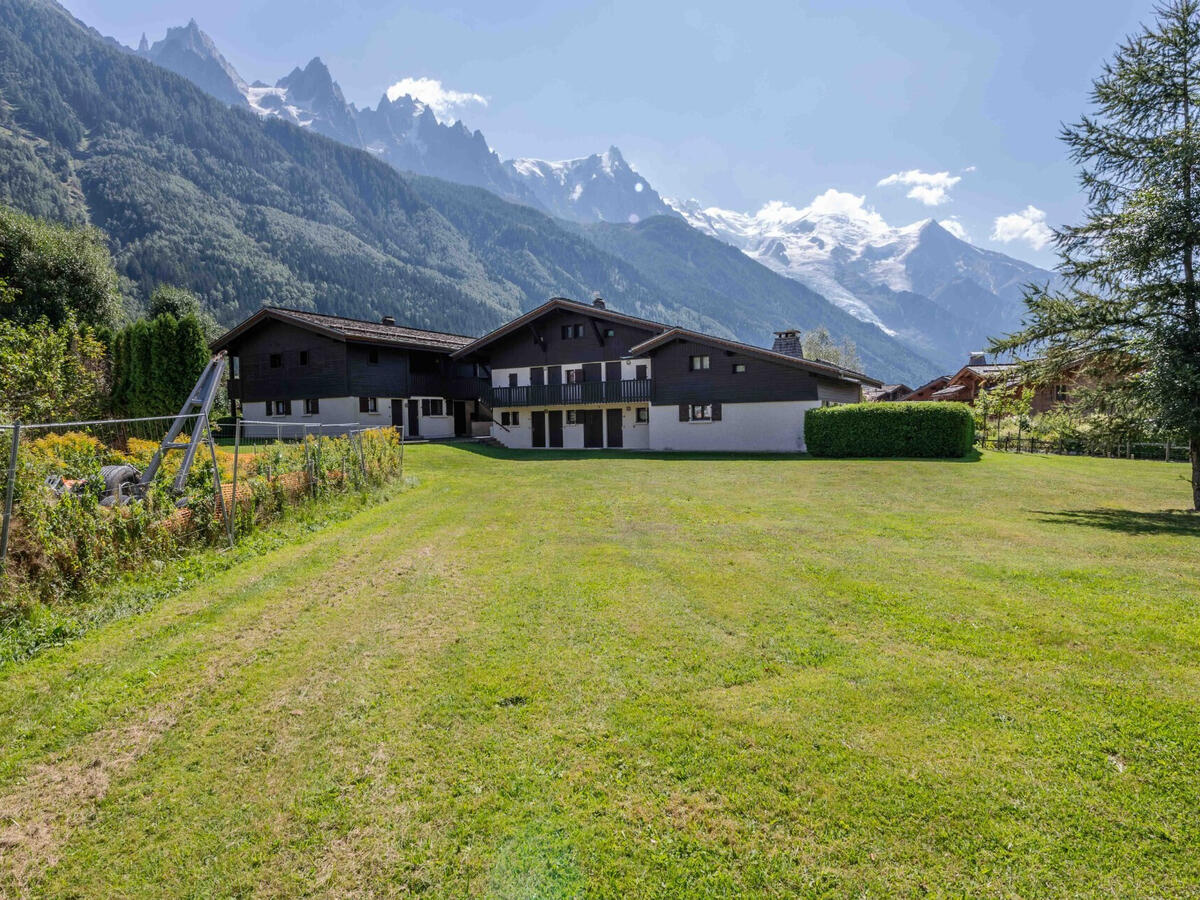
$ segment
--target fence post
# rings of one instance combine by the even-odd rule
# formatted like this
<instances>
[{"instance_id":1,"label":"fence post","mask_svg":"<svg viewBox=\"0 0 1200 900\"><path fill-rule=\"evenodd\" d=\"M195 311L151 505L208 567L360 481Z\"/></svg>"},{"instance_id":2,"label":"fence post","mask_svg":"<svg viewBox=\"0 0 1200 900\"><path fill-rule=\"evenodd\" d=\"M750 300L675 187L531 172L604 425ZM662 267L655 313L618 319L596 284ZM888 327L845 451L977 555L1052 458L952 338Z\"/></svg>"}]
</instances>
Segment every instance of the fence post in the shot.
<instances>
[{"instance_id":1,"label":"fence post","mask_svg":"<svg viewBox=\"0 0 1200 900\"><path fill-rule=\"evenodd\" d=\"M0 570L5 567L9 540L19 446L21 424L18 420L12 427L12 442L6 484L2 526L0 526Z\"/></svg>"},{"instance_id":2,"label":"fence post","mask_svg":"<svg viewBox=\"0 0 1200 900\"><path fill-rule=\"evenodd\" d=\"M242 426L242 421L235 411L234 458L232 480L232 517L230 525L232 535L236 540L236 517L238 505L238 484L240 445Z\"/></svg>"}]
</instances>

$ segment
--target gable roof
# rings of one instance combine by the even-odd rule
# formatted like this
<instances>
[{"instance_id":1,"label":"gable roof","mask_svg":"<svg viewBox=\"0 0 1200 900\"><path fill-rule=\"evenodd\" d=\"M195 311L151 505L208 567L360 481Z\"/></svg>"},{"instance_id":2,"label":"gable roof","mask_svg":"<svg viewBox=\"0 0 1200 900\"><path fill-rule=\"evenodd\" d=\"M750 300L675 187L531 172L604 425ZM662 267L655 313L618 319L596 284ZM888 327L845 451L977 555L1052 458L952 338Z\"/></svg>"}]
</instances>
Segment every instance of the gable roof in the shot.
<instances>
[{"instance_id":1,"label":"gable roof","mask_svg":"<svg viewBox=\"0 0 1200 900\"><path fill-rule=\"evenodd\" d=\"M514 319L454 352L454 357L460 357L476 351L522 328L549 312L559 309L631 325L655 332L665 331L672 326L607 309L556 296L532 310Z\"/></svg>"},{"instance_id":2,"label":"gable roof","mask_svg":"<svg viewBox=\"0 0 1200 900\"><path fill-rule=\"evenodd\" d=\"M937 376L900 398L902 400L907 400L912 397L923 392L936 390L945 386L950 380L950 376L943 374Z\"/></svg>"},{"instance_id":3,"label":"gable roof","mask_svg":"<svg viewBox=\"0 0 1200 900\"><path fill-rule=\"evenodd\" d=\"M677 327L674 327L631 348L628 355L635 356L650 352L676 339L683 339L710 345L802 369L812 373L844 381L877 387L881 386L882 382L869 376L826 362L796 357L759 347Z\"/></svg>"},{"instance_id":4,"label":"gable roof","mask_svg":"<svg viewBox=\"0 0 1200 900\"><path fill-rule=\"evenodd\" d=\"M264 307L211 343L213 350L219 350L264 321L275 320L316 332L337 340L413 349L450 352L471 343L474 339L468 336L426 330L279 307Z\"/></svg>"}]
</instances>

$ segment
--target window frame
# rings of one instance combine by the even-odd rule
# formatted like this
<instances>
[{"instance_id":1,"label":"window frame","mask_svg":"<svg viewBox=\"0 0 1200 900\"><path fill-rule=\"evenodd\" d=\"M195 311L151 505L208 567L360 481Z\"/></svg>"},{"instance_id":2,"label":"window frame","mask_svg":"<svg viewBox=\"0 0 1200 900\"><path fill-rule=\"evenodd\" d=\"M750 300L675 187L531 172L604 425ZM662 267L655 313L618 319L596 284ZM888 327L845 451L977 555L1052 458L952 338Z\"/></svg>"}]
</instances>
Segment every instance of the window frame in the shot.
<instances>
[{"instance_id":1,"label":"window frame","mask_svg":"<svg viewBox=\"0 0 1200 900\"><path fill-rule=\"evenodd\" d=\"M643 407L635 407L635 424L648 424L650 419L650 411L648 406Z\"/></svg>"},{"instance_id":2,"label":"window frame","mask_svg":"<svg viewBox=\"0 0 1200 900\"><path fill-rule=\"evenodd\" d=\"M301 366L308 366L309 362L309 350L300 350L299 353L299 357L298 364Z\"/></svg>"},{"instance_id":3,"label":"window frame","mask_svg":"<svg viewBox=\"0 0 1200 900\"><path fill-rule=\"evenodd\" d=\"M319 398L307 398L303 400L304 406L304 415L307 416L319 415L320 411Z\"/></svg>"},{"instance_id":4,"label":"window frame","mask_svg":"<svg viewBox=\"0 0 1200 900\"><path fill-rule=\"evenodd\" d=\"M283 368L283 354L281 353L269 353L268 367L272 369Z\"/></svg>"},{"instance_id":5,"label":"window frame","mask_svg":"<svg viewBox=\"0 0 1200 900\"><path fill-rule=\"evenodd\" d=\"M698 372L709 371L711 368L711 358L710 354L697 354L693 355L689 355L689 372Z\"/></svg>"},{"instance_id":6,"label":"window frame","mask_svg":"<svg viewBox=\"0 0 1200 900\"><path fill-rule=\"evenodd\" d=\"M689 404L688 422L709 422L713 421L712 412L712 404ZM696 413L699 409L699 414Z\"/></svg>"},{"instance_id":7,"label":"window frame","mask_svg":"<svg viewBox=\"0 0 1200 900\"><path fill-rule=\"evenodd\" d=\"M373 397L359 396L359 413L375 414L379 413L378 403L379 397Z\"/></svg>"},{"instance_id":8,"label":"window frame","mask_svg":"<svg viewBox=\"0 0 1200 900\"><path fill-rule=\"evenodd\" d=\"M734 362L732 365L731 374L737 375L738 374L745 374L747 370L745 362Z\"/></svg>"}]
</instances>

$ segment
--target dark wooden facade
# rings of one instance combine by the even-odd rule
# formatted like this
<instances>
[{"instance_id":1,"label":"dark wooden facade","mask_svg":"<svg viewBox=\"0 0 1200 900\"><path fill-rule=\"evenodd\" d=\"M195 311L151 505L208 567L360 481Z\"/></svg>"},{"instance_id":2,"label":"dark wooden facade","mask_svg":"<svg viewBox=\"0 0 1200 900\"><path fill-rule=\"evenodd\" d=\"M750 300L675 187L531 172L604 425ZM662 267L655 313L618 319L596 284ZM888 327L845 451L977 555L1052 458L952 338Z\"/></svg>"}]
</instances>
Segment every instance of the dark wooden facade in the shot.
<instances>
[{"instance_id":1,"label":"dark wooden facade","mask_svg":"<svg viewBox=\"0 0 1200 900\"><path fill-rule=\"evenodd\" d=\"M487 392L487 373L471 361L451 359L449 346L413 347L421 339L406 332L403 345L388 338L388 325L379 325L376 333L365 339L357 337L347 325L345 334L338 334L339 323L355 321L308 315L312 319L329 321L329 327L291 318L286 310L264 310L214 343L214 349L224 349L235 362L229 389L231 398L247 403L283 399L317 399L347 397L441 397L450 400L477 400ZM463 346L470 339L458 338L453 346ZM373 326L377 323L356 323Z\"/></svg>"},{"instance_id":2,"label":"dark wooden facade","mask_svg":"<svg viewBox=\"0 0 1200 900\"><path fill-rule=\"evenodd\" d=\"M657 404L724 403L738 403L784 401L814 401L818 399L817 375L787 364L693 340L677 339L651 351L653 378L653 402ZM708 356L710 368L694 371L690 367L690 358ZM744 367L744 371L735 371L737 366Z\"/></svg>"},{"instance_id":3,"label":"dark wooden facade","mask_svg":"<svg viewBox=\"0 0 1200 900\"><path fill-rule=\"evenodd\" d=\"M555 308L524 326L498 338L487 346L486 355L490 367L499 369L543 366L591 364L620 359L628 355L630 348L665 330L650 323L642 326L632 324L603 310L581 304L571 304L579 310ZM600 381L599 369L584 372L584 380ZM564 337L564 328L570 331L571 337Z\"/></svg>"}]
</instances>

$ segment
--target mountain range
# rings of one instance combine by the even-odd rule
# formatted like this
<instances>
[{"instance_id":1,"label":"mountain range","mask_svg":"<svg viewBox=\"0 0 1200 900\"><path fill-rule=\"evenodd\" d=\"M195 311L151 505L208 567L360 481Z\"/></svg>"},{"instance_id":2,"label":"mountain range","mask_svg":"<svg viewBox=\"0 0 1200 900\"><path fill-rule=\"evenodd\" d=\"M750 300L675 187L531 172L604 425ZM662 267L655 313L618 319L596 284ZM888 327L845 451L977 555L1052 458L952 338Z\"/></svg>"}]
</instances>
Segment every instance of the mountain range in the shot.
<instances>
[{"instance_id":1,"label":"mountain range","mask_svg":"<svg viewBox=\"0 0 1200 900\"><path fill-rule=\"evenodd\" d=\"M312 127L218 98L195 83L143 57L154 50L146 41L140 53L103 37L50 0L0 0L0 201L54 220L97 226L107 234L126 295L143 304L156 284L172 283L196 292L222 323L230 324L268 303L371 319L388 313L417 326L477 335L557 294L586 299L598 291L617 309L758 344L768 344L775 328L823 326L855 341L868 371L883 378L913 380L932 371L933 364L876 327L854 318L807 287L771 271L727 244L692 227L676 214L649 217L635 224L570 221L549 215L534 203L515 203L488 189L401 172L379 155L321 135ZM283 80L281 102L317 111L314 83L302 69ZM597 154L597 168L543 173L546 183L618 172L616 155ZM191 67L196 79L229 76L224 65ZM212 55L211 41L198 40L189 49Z\"/></svg>"},{"instance_id":2,"label":"mountain range","mask_svg":"<svg viewBox=\"0 0 1200 900\"><path fill-rule=\"evenodd\" d=\"M180 74L231 106L248 107L265 117L280 118L367 151L399 169L487 189L497 195L572 222L637 224L657 216L678 216L699 231L732 245L778 274L801 283L861 321L873 325L945 370L958 366L968 350L986 346L988 338L1013 330L1020 320L1025 285L1053 280L1053 274L1002 254L977 248L932 219L895 229L853 197L832 190L801 210L783 203L770 203L753 215L663 198L624 158L617 147L575 160L549 161L533 158L501 159L479 130L472 131L462 122L442 123L428 105L411 96L382 97L376 107L360 109L349 103L319 57L279 79L274 86L245 82L193 20L150 46L144 37L138 53Z\"/></svg>"}]
</instances>

